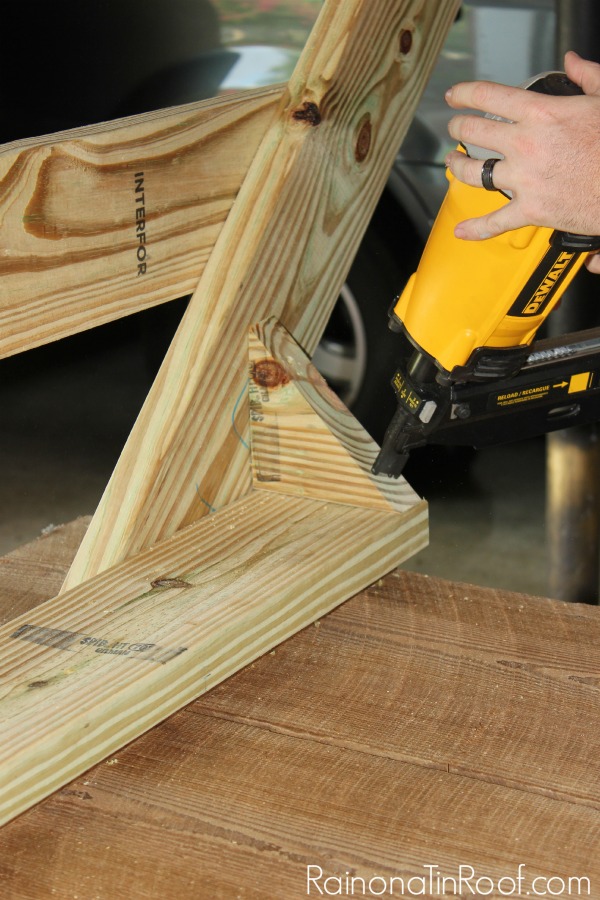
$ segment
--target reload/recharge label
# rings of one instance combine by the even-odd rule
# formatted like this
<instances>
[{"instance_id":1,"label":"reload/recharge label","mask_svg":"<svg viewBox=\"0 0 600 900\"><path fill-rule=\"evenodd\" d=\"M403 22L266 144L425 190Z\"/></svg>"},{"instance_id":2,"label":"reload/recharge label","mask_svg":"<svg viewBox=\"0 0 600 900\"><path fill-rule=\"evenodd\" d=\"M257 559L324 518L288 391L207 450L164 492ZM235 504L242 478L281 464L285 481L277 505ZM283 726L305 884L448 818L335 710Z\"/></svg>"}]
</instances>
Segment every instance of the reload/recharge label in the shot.
<instances>
[{"instance_id":1,"label":"reload/recharge label","mask_svg":"<svg viewBox=\"0 0 600 900\"><path fill-rule=\"evenodd\" d=\"M588 371L571 375L559 381L546 382L517 389L513 391L507 390L493 394L490 399L491 408L506 407L526 403L533 403L537 401L560 400L565 397L590 390L598 385L597 373Z\"/></svg>"}]
</instances>

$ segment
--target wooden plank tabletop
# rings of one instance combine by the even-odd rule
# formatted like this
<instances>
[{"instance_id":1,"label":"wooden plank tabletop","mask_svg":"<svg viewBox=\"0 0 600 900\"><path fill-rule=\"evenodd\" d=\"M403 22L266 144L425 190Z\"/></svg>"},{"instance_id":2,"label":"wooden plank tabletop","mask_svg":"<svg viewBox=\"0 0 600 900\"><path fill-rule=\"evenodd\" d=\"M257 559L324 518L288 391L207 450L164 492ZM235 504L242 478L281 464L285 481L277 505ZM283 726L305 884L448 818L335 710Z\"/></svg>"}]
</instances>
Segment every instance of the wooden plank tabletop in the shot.
<instances>
[{"instance_id":1,"label":"wooden plank tabletop","mask_svg":"<svg viewBox=\"0 0 600 900\"><path fill-rule=\"evenodd\" d=\"M147 898L289 898L332 895L353 896L444 896L529 896L600 896L600 716L600 609L441 581L398 570L209 693L0 830L0 896L11 900ZM0 620L10 620L56 593L87 524L81 519L0 560Z\"/></svg>"}]
</instances>

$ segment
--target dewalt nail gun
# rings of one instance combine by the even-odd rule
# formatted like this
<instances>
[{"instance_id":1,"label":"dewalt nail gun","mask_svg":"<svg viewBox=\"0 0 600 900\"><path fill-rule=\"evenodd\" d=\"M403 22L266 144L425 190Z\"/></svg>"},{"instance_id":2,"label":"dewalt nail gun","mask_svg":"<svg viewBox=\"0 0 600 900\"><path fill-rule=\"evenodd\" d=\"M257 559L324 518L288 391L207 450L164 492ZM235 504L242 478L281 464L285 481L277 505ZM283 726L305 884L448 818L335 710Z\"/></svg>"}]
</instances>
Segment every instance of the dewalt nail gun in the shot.
<instances>
[{"instance_id":1,"label":"dewalt nail gun","mask_svg":"<svg viewBox=\"0 0 600 900\"><path fill-rule=\"evenodd\" d=\"M467 186L448 173L450 184L419 265L390 312L390 328L399 333L398 368L391 380L399 405L387 431L372 472L399 477L411 450L429 443L478 446L521 438L600 419L600 329L533 343L536 334L591 251L600 249L600 236L585 236L530 226L479 242L459 240L453 233L456 222L490 213L510 200L510 195ZM536 77L523 87L552 95L583 93L564 73L551 72ZM495 155L483 149L460 146L463 151L482 160Z\"/></svg>"}]
</instances>

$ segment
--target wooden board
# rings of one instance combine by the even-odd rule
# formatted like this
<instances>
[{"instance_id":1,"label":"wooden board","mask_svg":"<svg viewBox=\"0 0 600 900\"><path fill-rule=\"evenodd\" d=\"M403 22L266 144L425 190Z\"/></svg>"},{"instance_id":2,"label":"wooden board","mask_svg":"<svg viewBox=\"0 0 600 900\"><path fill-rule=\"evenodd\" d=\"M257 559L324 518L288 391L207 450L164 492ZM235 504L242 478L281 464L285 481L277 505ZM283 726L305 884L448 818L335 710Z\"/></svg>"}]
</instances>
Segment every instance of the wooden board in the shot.
<instances>
[{"instance_id":1,"label":"wooden board","mask_svg":"<svg viewBox=\"0 0 600 900\"><path fill-rule=\"evenodd\" d=\"M373 475L371 470L380 448L335 394L278 320L272 319L251 329L249 354L250 358L249 399L251 427L251 455L254 488L307 497L311 497L374 509L404 511L418 503L418 497L405 480Z\"/></svg>"},{"instance_id":2,"label":"wooden board","mask_svg":"<svg viewBox=\"0 0 600 900\"><path fill-rule=\"evenodd\" d=\"M0 750L0 822L7 820L97 762L335 606L427 544L426 504L402 514L376 511L257 492L157 546L10 623L0 631L0 715L3 738Z\"/></svg>"},{"instance_id":3,"label":"wooden board","mask_svg":"<svg viewBox=\"0 0 600 900\"><path fill-rule=\"evenodd\" d=\"M247 376L246 338L249 325L275 314L309 354L314 350L370 217L458 4L453 0L431 3L420 0L327 0L273 122L259 148L174 341L128 441L67 580L68 588L161 540L213 510L220 509L249 490L247 411L243 401Z\"/></svg>"},{"instance_id":4,"label":"wooden board","mask_svg":"<svg viewBox=\"0 0 600 900\"><path fill-rule=\"evenodd\" d=\"M344 479L309 483L306 497L259 489L165 541L9 622L0 631L0 822L9 819L123 745L331 609L427 544L427 507L403 481L378 481L368 471L378 449L335 396L317 380L320 391L306 391L303 382L309 362L282 327L273 321L259 330L274 355L268 358L271 369L286 373L286 388L303 392L313 425L320 412L336 437L326 456L331 472L342 471ZM323 465L320 450L298 432L296 439L303 458L315 452L316 462L309 470ZM360 508L348 504L348 496L361 498ZM358 448L358 462L350 455Z\"/></svg>"},{"instance_id":5,"label":"wooden board","mask_svg":"<svg viewBox=\"0 0 600 900\"><path fill-rule=\"evenodd\" d=\"M249 166L284 90L276 87L211 100L0 146L0 358L29 348L193 292Z\"/></svg>"},{"instance_id":6,"label":"wooden board","mask_svg":"<svg viewBox=\"0 0 600 900\"><path fill-rule=\"evenodd\" d=\"M82 540L91 517L81 517L67 526L52 527L36 542L34 554L29 544L17 549L0 559L2 564L0 570L0 625L5 623L34 608L40 603L58 594L63 583L65 575Z\"/></svg>"},{"instance_id":7,"label":"wooden board","mask_svg":"<svg viewBox=\"0 0 600 900\"><path fill-rule=\"evenodd\" d=\"M533 878L589 876L592 890L571 896L599 896L600 797L598 683L600 668L600 617L598 609L446 582L407 572L395 572L210 692L0 831L0 887L11 900L129 897L133 900L242 897L263 900L305 897L307 865L320 866L328 876L411 877L427 875L426 866L438 866L442 875L455 876L459 865L473 866L478 876L515 878L522 863L527 891ZM13 604L23 584L42 597L55 541L64 569L80 538L81 526L67 527L0 561L0 609ZM482 882L486 895L498 900L503 895Z\"/></svg>"}]
</instances>

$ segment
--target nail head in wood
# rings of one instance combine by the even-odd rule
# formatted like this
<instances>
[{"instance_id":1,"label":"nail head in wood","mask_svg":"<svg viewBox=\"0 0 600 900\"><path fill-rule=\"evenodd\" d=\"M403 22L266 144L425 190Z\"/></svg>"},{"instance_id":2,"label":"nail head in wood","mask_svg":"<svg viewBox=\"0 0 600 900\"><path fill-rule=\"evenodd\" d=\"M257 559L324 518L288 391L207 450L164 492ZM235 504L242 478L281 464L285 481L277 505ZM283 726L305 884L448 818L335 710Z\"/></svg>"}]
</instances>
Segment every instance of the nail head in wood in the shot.
<instances>
[{"instance_id":1,"label":"nail head in wood","mask_svg":"<svg viewBox=\"0 0 600 900\"><path fill-rule=\"evenodd\" d=\"M306 101L297 109L293 112L292 116L296 121L305 122L312 126L318 126L321 122L322 118L321 113L317 104L310 101Z\"/></svg>"},{"instance_id":2,"label":"nail head in wood","mask_svg":"<svg viewBox=\"0 0 600 900\"><path fill-rule=\"evenodd\" d=\"M261 387L268 388L275 388L286 384L291 380L283 365L278 361L272 358L265 358L253 363L251 367L251 377L254 382Z\"/></svg>"},{"instance_id":3,"label":"nail head in wood","mask_svg":"<svg viewBox=\"0 0 600 900\"><path fill-rule=\"evenodd\" d=\"M359 126L357 139L355 146L355 158L357 162L362 163L366 158L370 150L372 139L372 125L370 115L367 113L363 118Z\"/></svg>"}]
</instances>

